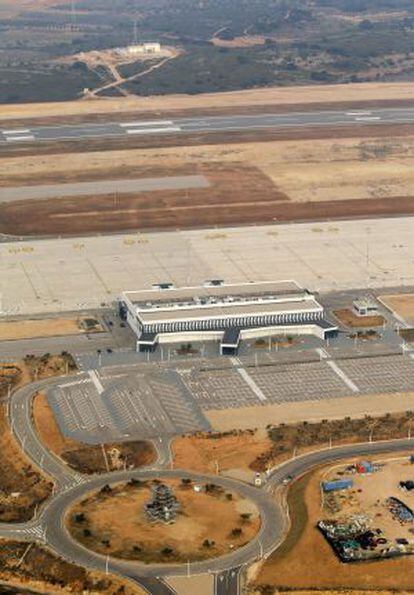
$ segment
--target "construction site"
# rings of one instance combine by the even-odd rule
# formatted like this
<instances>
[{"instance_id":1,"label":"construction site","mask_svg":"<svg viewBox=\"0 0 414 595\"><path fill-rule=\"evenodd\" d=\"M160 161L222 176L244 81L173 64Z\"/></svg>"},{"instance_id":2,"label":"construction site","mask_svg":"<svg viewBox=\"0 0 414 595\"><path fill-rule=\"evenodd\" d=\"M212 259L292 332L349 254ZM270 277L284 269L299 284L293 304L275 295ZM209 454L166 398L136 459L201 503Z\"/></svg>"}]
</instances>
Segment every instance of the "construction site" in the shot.
<instances>
[{"instance_id":1,"label":"construction site","mask_svg":"<svg viewBox=\"0 0 414 595\"><path fill-rule=\"evenodd\" d=\"M394 557L414 553L414 514L413 510L414 498L414 466L414 456L399 459L373 463L369 461L362 461L343 467L337 467L328 473L326 480L321 482L323 506L322 510L326 516L324 520L319 521L318 527L342 562L364 561L382 558Z\"/></svg>"}]
</instances>

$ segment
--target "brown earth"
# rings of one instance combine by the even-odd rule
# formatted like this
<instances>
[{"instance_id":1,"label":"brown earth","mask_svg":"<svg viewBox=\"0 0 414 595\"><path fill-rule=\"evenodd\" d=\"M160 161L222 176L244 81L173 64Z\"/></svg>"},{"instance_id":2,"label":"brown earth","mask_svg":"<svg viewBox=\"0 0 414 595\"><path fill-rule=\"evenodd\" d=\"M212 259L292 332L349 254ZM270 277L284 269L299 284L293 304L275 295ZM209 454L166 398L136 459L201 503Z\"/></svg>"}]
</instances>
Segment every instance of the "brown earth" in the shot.
<instances>
[{"instance_id":1,"label":"brown earth","mask_svg":"<svg viewBox=\"0 0 414 595\"><path fill-rule=\"evenodd\" d=\"M55 594L76 593L92 593L106 595L143 595L144 591L137 586L133 586L114 576L106 576L97 572L91 572L61 559L44 548L34 543L20 542L5 540L0 540L0 581L5 581L10 588L17 587L15 593L26 593L26 589L34 589L30 592ZM1 585L0 590L3 593Z\"/></svg>"},{"instance_id":2,"label":"brown earth","mask_svg":"<svg viewBox=\"0 0 414 595\"><path fill-rule=\"evenodd\" d=\"M333 553L328 543L315 526L321 515L320 504L320 481L327 467L309 473L293 484L287 494L291 520L291 528L285 541L280 548L273 553L264 564L255 580L256 585L271 585L288 589L299 589L317 590L319 595L319 589L328 590L354 589L363 591L369 585L371 592L380 593L384 590L398 588L397 592L405 589L414 590L414 556L409 556L366 563L343 564Z\"/></svg>"},{"instance_id":3,"label":"brown earth","mask_svg":"<svg viewBox=\"0 0 414 595\"><path fill-rule=\"evenodd\" d=\"M257 509L253 503L234 493L230 496L219 487L206 491L203 485L201 492L196 492L191 484L187 486L176 480L169 480L165 482L171 487L180 504L180 509L174 522L169 524L148 522L143 506L151 500L151 481L131 482L102 490L79 503L68 514L68 527L73 536L85 546L97 552L123 558L149 562L186 562L206 559L227 553L232 545L236 549L252 539L260 527L260 518ZM241 529L240 534L232 534L233 529ZM243 519L242 514L247 514L248 518ZM205 540L209 540L210 545L205 545ZM162 551L170 547L170 552Z\"/></svg>"},{"instance_id":4,"label":"brown earth","mask_svg":"<svg viewBox=\"0 0 414 595\"><path fill-rule=\"evenodd\" d=\"M37 431L41 440L51 452L62 458L70 467L82 473L103 473L121 468L138 468L153 463L156 458L156 453L152 444L144 441L139 441L119 443L113 443L102 445L87 445L67 438L61 432L44 393L38 393L35 397L33 403L33 415Z\"/></svg>"},{"instance_id":5,"label":"brown earth","mask_svg":"<svg viewBox=\"0 0 414 595\"><path fill-rule=\"evenodd\" d=\"M118 201L118 207L114 209L114 199L100 196L95 198L59 199L58 201L36 200L9 203L1 208L2 216L0 226L0 233L15 235L76 235L94 232L104 232L142 230L182 229L262 223L335 219L391 217L397 215L412 215L414 211L414 196L371 199L294 203L281 201L280 198L266 200L265 195L259 200L253 200L246 197L242 202L240 196L233 193L225 203L209 194L209 204L200 196L208 194L208 190L204 191L188 191L188 198L167 195L173 192L163 192L157 207L154 200L146 202L142 196L136 197L124 195ZM196 198L191 199L192 194L199 194Z\"/></svg>"},{"instance_id":6,"label":"brown earth","mask_svg":"<svg viewBox=\"0 0 414 595\"><path fill-rule=\"evenodd\" d=\"M171 445L174 459L174 464L176 468L208 473L224 472L237 469L248 470L257 457L269 449L272 444L265 430L257 431L236 431L225 433L196 434L176 438Z\"/></svg>"},{"instance_id":7,"label":"brown earth","mask_svg":"<svg viewBox=\"0 0 414 595\"><path fill-rule=\"evenodd\" d=\"M53 318L49 319L20 320L0 322L0 341L13 340L31 338L80 334L86 331L81 326L81 320L76 318L71 319L65 318Z\"/></svg>"},{"instance_id":8,"label":"brown earth","mask_svg":"<svg viewBox=\"0 0 414 595\"><path fill-rule=\"evenodd\" d=\"M335 310L333 313L340 322L345 326L355 328L378 327L384 324L385 320L382 315L364 316L359 316L355 314L352 310L348 309L342 309L340 310Z\"/></svg>"}]
</instances>

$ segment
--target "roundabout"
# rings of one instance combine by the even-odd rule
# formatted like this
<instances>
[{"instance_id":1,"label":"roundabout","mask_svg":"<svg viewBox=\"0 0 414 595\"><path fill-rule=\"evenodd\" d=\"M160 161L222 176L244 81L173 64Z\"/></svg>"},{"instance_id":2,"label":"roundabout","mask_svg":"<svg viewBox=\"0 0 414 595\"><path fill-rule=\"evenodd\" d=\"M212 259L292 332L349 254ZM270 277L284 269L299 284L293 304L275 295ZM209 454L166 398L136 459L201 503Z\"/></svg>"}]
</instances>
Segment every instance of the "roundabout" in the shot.
<instances>
[{"instance_id":1,"label":"roundabout","mask_svg":"<svg viewBox=\"0 0 414 595\"><path fill-rule=\"evenodd\" d=\"M187 476L179 478L168 478L160 474L146 480L133 479L119 484L109 484L78 501L66 514L66 525L73 538L87 548L99 554L146 564L185 564L214 559L227 553L236 551L254 538L260 527L260 515L254 501L234 491L230 491L214 478L214 482L197 483Z\"/></svg>"},{"instance_id":2,"label":"roundabout","mask_svg":"<svg viewBox=\"0 0 414 595\"><path fill-rule=\"evenodd\" d=\"M345 458L367 456L377 453L388 453L412 448L413 442L410 438L346 445L310 452L288 460L269 472L265 484L259 488L240 481L220 476L188 472L183 469L171 469L171 455L168 440L161 437L157 444L158 460L152 467L87 476L73 471L42 444L36 432L31 414L33 396L40 389L44 389L60 381L55 378L32 383L15 391L12 396L9 409L11 428L22 449L35 465L54 481L55 487L53 496L45 502L35 518L24 524L0 525L0 537L37 541L46 545L57 554L66 560L87 568L115 574L131 579L150 593L157 595L171 595L172 591L164 581L164 577L194 573L212 573L221 580L215 580L216 593L228 594L237 593L239 568L266 557L283 542L289 525L289 515L285 505L286 477L294 480L316 466ZM157 563L118 558L107 553L95 551L76 540L69 532L66 521L75 505L106 486L130 482L150 482L155 479L178 486L185 477L195 485L216 484L225 493L231 493L254 504L260 516L260 527L247 543L240 542L240 547L218 552L218 556L186 563L165 559ZM229 576L233 580L231 589L222 590L221 585L227 585ZM282 497L275 498L275 492L279 490Z\"/></svg>"}]
</instances>

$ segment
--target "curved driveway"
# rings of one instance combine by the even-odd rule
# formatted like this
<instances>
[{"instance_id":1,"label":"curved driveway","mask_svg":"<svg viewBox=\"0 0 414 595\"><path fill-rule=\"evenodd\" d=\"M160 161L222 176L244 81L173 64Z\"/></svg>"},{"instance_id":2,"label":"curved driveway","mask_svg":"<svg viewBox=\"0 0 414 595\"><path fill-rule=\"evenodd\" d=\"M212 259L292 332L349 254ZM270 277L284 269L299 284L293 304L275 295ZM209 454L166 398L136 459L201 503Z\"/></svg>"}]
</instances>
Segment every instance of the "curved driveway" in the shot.
<instances>
[{"instance_id":1,"label":"curved driveway","mask_svg":"<svg viewBox=\"0 0 414 595\"><path fill-rule=\"evenodd\" d=\"M237 578L239 567L273 551L283 540L288 524L286 512L281 503L276 502L272 494L275 488L283 485L283 481L288 475L294 479L315 466L346 458L398 451L414 447L414 442L408 439L348 445L312 452L287 461L274 469L267 479L263 490L233 479L189 472L182 470L167 470L160 467L160 462L167 463L169 459L169 444L161 441L158 446L159 462L156 467L88 476L80 474L67 466L58 458L47 450L38 438L32 419L32 398L37 391L58 383L60 379L53 378L39 381L18 390L13 394L9 409L12 431L33 463L53 479L56 487L52 498L44 504L36 519L24 524L0 524L0 536L19 539L30 538L46 543L61 556L84 567L113 572L133 579L150 593L166 595L174 592L159 577L188 573L185 565L147 565L103 556L88 550L72 538L66 529L64 519L66 512L71 505L90 491L98 490L105 484L125 481L131 478L170 477L188 477L199 483L215 483L253 500L260 510L262 522L258 535L245 546L220 558L191 564L191 572L218 572L219 579L226 570L237 569L233 574ZM216 580L216 592L223 592L220 580Z\"/></svg>"}]
</instances>

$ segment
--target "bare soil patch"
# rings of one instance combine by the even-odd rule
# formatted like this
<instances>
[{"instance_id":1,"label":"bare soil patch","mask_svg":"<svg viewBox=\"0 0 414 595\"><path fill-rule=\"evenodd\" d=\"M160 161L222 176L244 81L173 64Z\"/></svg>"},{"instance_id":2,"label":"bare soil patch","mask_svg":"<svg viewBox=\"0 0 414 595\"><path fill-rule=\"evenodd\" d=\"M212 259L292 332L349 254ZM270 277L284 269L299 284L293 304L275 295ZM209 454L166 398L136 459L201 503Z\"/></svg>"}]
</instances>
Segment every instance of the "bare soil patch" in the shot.
<instances>
[{"instance_id":1,"label":"bare soil patch","mask_svg":"<svg viewBox=\"0 0 414 595\"><path fill-rule=\"evenodd\" d=\"M234 493L230 495L218 486L202 487L201 491L195 491L192 484L187 484L178 480L165 481L170 487L181 505L174 523L149 523L143 507L152 498L151 481L131 481L125 484L104 488L98 493L90 496L76 505L69 513L68 525L72 535L87 547L101 553L123 558L147 562L183 562L207 559L221 555L241 546L253 538L260 526L260 518L257 510L253 503Z\"/></svg>"},{"instance_id":2,"label":"bare soil patch","mask_svg":"<svg viewBox=\"0 0 414 595\"><path fill-rule=\"evenodd\" d=\"M254 585L270 585L287 589L317 591L342 591L348 589L353 593L359 590L363 592L367 585L376 593L380 593L384 590L393 590L398 584L398 592L405 589L414 590L414 558L410 556L358 564L349 565L341 563L332 552L330 547L316 527L321 515L320 502L320 482L326 471L326 467L306 475L290 487L288 501L292 523L291 529L284 544L270 556L261 569Z\"/></svg>"},{"instance_id":3,"label":"bare soil patch","mask_svg":"<svg viewBox=\"0 0 414 595\"><path fill-rule=\"evenodd\" d=\"M249 469L251 465L261 454L269 449L272 444L265 431L246 430L242 431L235 430L227 433L204 433L176 438L172 444L172 448L174 459L174 467L182 469L186 469L199 472L214 473L218 470L222 472L240 469L245 470Z\"/></svg>"},{"instance_id":4,"label":"bare soil patch","mask_svg":"<svg viewBox=\"0 0 414 595\"><path fill-rule=\"evenodd\" d=\"M71 319L65 318L52 318L50 319L43 319L23 320L0 322L0 340L13 340L33 338L69 335L73 335L82 333L86 331L86 327L82 325L82 319L75 318ZM91 331L102 330L101 326L94 326Z\"/></svg>"},{"instance_id":5,"label":"bare soil patch","mask_svg":"<svg viewBox=\"0 0 414 595\"><path fill-rule=\"evenodd\" d=\"M10 592L21 593L27 593L26 589L34 589L29 592L46 593L101 593L105 595L114 595L118 593L126 595L143 595L143 591L137 587L133 587L117 578L110 575L106 576L97 572L90 572L80 567L62 560L44 548L34 543L20 542L5 540L0 540L0 580L16 587L14 592L11 587Z\"/></svg>"},{"instance_id":6,"label":"bare soil patch","mask_svg":"<svg viewBox=\"0 0 414 595\"><path fill-rule=\"evenodd\" d=\"M414 324L414 294L399 294L395 295L386 295L380 296L381 301L393 312L411 324Z\"/></svg>"},{"instance_id":7,"label":"bare soil patch","mask_svg":"<svg viewBox=\"0 0 414 595\"><path fill-rule=\"evenodd\" d=\"M333 312L336 317L343 325L349 327L353 328L357 328L378 327L384 324L385 320L382 315L366 316L359 316L355 314L352 310L348 309L342 309L340 310L336 310Z\"/></svg>"},{"instance_id":8,"label":"bare soil patch","mask_svg":"<svg viewBox=\"0 0 414 595\"><path fill-rule=\"evenodd\" d=\"M65 437L60 430L44 393L39 393L34 397L33 408L33 415L37 431L43 443L54 453L61 458L72 468L82 473L101 473L126 468L138 468L150 464L155 461L156 455L154 447L151 443L143 441L134 441L93 446L80 443Z\"/></svg>"}]
</instances>

